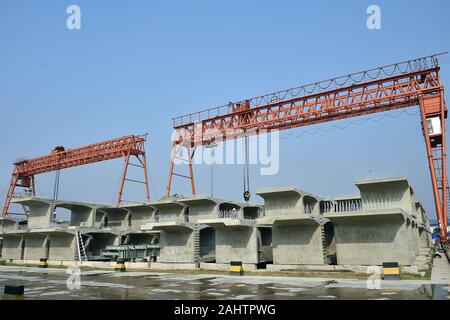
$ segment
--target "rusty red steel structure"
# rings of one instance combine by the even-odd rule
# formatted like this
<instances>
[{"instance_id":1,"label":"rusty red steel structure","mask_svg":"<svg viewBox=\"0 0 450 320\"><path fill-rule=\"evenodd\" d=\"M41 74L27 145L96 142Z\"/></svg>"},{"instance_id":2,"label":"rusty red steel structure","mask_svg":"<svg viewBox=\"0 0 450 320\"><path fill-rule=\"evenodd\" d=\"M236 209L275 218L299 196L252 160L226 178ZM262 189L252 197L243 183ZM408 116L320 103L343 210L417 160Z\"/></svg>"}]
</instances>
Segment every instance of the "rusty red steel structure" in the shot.
<instances>
[{"instance_id":1,"label":"rusty red steel structure","mask_svg":"<svg viewBox=\"0 0 450 320\"><path fill-rule=\"evenodd\" d=\"M195 196L195 184L192 164L196 148L214 143L275 130L283 130L409 107L419 106L421 115L422 129L425 140L436 212L440 228L441 239L446 242L449 185L447 181L446 162L445 120L447 116L447 110L444 98L444 88L439 75L440 69L439 60L448 53L440 53L335 78L228 104L223 106L181 116L172 119L175 132L166 195L170 196L173 174L190 179L192 192ZM189 164L189 175L174 173L174 164L183 147L187 151L189 156L183 159Z\"/></svg>"},{"instance_id":2,"label":"rusty red steel structure","mask_svg":"<svg viewBox=\"0 0 450 320\"><path fill-rule=\"evenodd\" d=\"M122 203L124 186L126 181L137 182L145 184L147 202L150 201L149 183L145 150L146 135L139 136L131 135L77 148L65 150L63 147L57 147L48 155L32 159L19 161L14 163L15 167L11 179L2 213L3 216L7 216L11 201L14 196L15 187L19 187L31 189L32 194L35 195L35 176L37 175L98 162L121 158L125 158L125 164L121 178L117 204L119 207ZM145 182L128 179L126 179L129 165L141 167L144 171ZM135 157L141 164L134 164L129 162L131 157Z\"/></svg>"}]
</instances>

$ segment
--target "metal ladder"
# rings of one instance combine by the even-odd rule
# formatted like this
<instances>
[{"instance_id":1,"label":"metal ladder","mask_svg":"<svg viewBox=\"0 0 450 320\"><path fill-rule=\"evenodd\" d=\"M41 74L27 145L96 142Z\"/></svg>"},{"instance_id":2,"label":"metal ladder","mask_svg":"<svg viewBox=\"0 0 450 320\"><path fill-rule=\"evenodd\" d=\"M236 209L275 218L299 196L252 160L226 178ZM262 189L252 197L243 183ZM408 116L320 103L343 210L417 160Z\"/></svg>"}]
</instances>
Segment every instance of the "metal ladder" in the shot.
<instances>
[{"instance_id":1,"label":"metal ladder","mask_svg":"<svg viewBox=\"0 0 450 320\"><path fill-rule=\"evenodd\" d=\"M200 235L199 231L198 224L195 224L194 227L194 259L195 263L200 263Z\"/></svg>"},{"instance_id":2,"label":"metal ladder","mask_svg":"<svg viewBox=\"0 0 450 320\"><path fill-rule=\"evenodd\" d=\"M77 242L77 247L78 259L80 262L84 261L88 261L86 253L85 248L82 237L81 232L77 230L76 232Z\"/></svg>"},{"instance_id":3,"label":"metal ladder","mask_svg":"<svg viewBox=\"0 0 450 320\"><path fill-rule=\"evenodd\" d=\"M320 229L321 234L322 248L323 260L325 264L328 264L327 251L325 246L326 244L326 240L325 229L323 224L321 224Z\"/></svg>"}]
</instances>

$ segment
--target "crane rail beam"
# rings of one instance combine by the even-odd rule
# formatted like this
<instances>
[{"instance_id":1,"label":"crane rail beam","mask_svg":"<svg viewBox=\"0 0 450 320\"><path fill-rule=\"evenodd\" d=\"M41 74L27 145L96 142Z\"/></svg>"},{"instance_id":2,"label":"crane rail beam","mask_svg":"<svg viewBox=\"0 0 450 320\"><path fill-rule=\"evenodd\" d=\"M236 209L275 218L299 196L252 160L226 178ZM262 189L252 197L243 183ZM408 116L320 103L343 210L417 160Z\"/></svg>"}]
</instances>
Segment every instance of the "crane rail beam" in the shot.
<instances>
[{"instance_id":1,"label":"crane rail beam","mask_svg":"<svg viewBox=\"0 0 450 320\"><path fill-rule=\"evenodd\" d=\"M50 172L88 164L103 161L124 157L129 153L132 155L141 155L145 154L144 147L145 138L136 136L128 136L120 138L106 141L64 151L28 160L23 160L19 162L15 163L16 169L16 173L20 176L28 176Z\"/></svg>"},{"instance_id":2,"label":"crane rail beam","mask_svg":"<svg viewBox=\"0 0 450 320\"><path fill-rule=\"evenodd\" d=\"M226 140L259 133L262 130L283 130L320 123L414 106L419 105L419 95L430 95L443 90L439 77L439 66L431 69L426 69L392 77L385 78L364 83L323 92L235 112L192 123L187 123L183 125L174 127L177 132L178 143L188 144L197 146L205 145L217 140Z\"/></svg>"}]
</instances>

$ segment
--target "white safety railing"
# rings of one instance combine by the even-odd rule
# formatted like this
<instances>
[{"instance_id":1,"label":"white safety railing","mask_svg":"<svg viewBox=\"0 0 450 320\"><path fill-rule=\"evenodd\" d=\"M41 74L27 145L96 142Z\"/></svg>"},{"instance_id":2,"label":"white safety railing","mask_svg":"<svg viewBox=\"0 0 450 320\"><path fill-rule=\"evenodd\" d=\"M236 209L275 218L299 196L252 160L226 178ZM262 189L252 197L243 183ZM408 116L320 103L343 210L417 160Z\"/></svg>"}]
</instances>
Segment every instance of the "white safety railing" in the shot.
<instances>
[{"instance_id":1,"label":"white safety railing","mask_svg":"<svg viewBox=\"0 0 450 320\"><path fill-rule=\"evenodd\" d=\"M334 212L348 212L361 211L362 209L362 203L361 199L349 199L347 200L341 200L334 202Z\"/></svg>"},{"instance_id":2,"label":"white safety railing","mask_svg":"<svg viewBox=\"0 0 450 320\"><path fill-rule=\"evenodd\" d=\"M236 219L240 217L240 211L236 210L220 210L218 214L218 218L234 218Z\"/></svg>"}]
</instances>

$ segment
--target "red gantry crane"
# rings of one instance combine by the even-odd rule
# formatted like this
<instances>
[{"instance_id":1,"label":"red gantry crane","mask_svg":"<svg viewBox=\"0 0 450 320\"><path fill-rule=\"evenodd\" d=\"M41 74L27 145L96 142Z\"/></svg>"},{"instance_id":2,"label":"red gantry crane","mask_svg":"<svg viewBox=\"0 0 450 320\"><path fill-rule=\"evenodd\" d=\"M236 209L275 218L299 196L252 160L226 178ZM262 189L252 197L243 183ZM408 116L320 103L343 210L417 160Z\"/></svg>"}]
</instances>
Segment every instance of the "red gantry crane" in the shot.
<instances>
[{"instance_id":1,"label":"red gantry crane","mask_svg":"<svg viewBox=\"0 0 450 320\"><path fill-rule=\"evenodd\" d=\"M29 189L35 196L35 176L41 174L103 161L120 158L124 158L125 162L119 190L117 206L122 203L123 192L125 181L141 183L145 185L147 202L150 202L150 197L146 158L144 145L146 140L146 135L140 136L132 135L89 145L78 148L65 150L65 148L60 146L54 148L51 154L33 159L19 161L14 163L15 167L11 179L2 213L3 216L8 215L9 206L14 195L15 188L20 187ZM145 181L139 181L126 178L129 165L143 168ZM130 163L130 159L133 155L138 160L139 164Z\"/></svg>"},{"instance_id":2,"label":"red gantry crane","mask_svg":"<svg viewBox=\"0 0 450 320\"><path fill-rule=\"evenodd\" d=\"M222 141L255 135L275 129L283 130L376 113L414 106L419 106L423 133L425 140L437 217L440 229L440 234L443 244L447 241L448 186L446 164L445 120L447 116L447 110L444 99L444 87L439 74L440 70L439 61L446 53L441 53L381 67L273 93L210 109L173 118L173 126L176 132L176 137L174 141L166 195L170 195L173 174L190 180L193 195L195 192L195 186L192 162L197 147L209 145L217 141ZM186 160L189 166L189 175L174 173L174 163L184 147L189 156Z\"/></svg>"}]
</instances>

